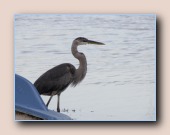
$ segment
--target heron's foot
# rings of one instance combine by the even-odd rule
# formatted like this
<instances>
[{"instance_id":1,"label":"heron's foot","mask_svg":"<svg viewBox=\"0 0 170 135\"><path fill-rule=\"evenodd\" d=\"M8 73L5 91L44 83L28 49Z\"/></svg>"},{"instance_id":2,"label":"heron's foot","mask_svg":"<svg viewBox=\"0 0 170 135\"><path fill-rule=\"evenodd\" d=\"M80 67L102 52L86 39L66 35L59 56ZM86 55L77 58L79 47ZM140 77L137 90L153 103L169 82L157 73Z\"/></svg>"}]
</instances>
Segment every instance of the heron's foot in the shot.
<instances>
[{"instance_id":1,"label":"heron's foot","mask_svg":"<svg viewBox=\"0 0 170 135\"><path fill-rule=\"evenodd\" d=\"M58 108L57 107L57 112L61 113L60 112L60 109Z\"/></svg>"},{"instance_id":2,"label":"heron's foot","mask_svg":"<svg viewBox=\"0 0 170 135\"><path fill-rule=\"evenodd\" d=\"M46 106L48 108L49 103L47 103Z\"/></svg>"}]
</instances>

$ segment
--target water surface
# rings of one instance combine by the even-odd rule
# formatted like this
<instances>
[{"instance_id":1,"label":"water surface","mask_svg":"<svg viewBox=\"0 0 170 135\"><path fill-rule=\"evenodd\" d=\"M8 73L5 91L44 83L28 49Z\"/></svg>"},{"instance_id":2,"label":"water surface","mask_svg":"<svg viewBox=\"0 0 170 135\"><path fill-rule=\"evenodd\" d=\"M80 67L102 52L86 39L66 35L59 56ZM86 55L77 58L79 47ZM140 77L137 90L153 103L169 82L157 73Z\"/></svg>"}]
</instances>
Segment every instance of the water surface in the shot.
<instances>
[{"instance_id":1,"label":"water surface","mask_svg":"<svg viewBox=\"0 0 170 135\"><path fill-rule=\"evenodd\" d=\"M77 67L79 63L71 54L71 45L73 40L78 37L85 37L89 39L99 41L105 43L105 46L98 46L92 45L80 46L78 49L86 55L88 66L88 70L85 78L81 84L74 88L70 87L61 94L61 112L70 116L75 120L96 120L125 121L150 121L155 120L156 116L155 95L156 91L155 84L155 75L156 71L155 58L155 34L155 15L110 15L86 15L76 14L78 15L50 14L45 15L37 14L26 15L16 15L15 18L15 66L16 73L28 79L33 83L44 72L53 67L62 63L71 63ZM57 96L55 96L48 107L53 110L56 110L57 102ZM45 103L49 97L42 96Z\"/></svg>"}]
</instances>

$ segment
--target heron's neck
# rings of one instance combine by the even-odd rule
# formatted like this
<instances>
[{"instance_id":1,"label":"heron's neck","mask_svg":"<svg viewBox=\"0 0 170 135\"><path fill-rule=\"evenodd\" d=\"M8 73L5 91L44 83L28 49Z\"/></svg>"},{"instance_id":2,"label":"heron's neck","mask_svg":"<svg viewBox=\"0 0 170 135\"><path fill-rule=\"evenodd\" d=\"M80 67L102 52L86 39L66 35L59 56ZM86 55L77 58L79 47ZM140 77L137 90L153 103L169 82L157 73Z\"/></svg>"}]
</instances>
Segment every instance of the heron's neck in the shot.
<instances>
[{"instance_id":1,"label":"heron's neck","mask_svg":"<svg viewBox=\"0 0 170 135\"><path fill-rule=\"evenodd\" d=\"M78 55L79 53L77 49L78 45L78 43L74 41L73 42L71 49L73 56L78 59Z\"/></svg>"},{"instance_id":2,"label":"heron's neck","mask_svg":"<svg viewBox=\"0 0 170 135\"><path fill-rule=\"evenodd\" d=\"M77 80L78 78L79 82L84 79L85 76L87 71L87 63L85 55L80 53L79 51L78 53L77 46L78 48L78 43L75 41L73 41L72 48L71 49L73 56L79 60L79 66L77 70L76 71L77 76L78 74L77 78L78 76Z\"/></svg>"}]
</instances>

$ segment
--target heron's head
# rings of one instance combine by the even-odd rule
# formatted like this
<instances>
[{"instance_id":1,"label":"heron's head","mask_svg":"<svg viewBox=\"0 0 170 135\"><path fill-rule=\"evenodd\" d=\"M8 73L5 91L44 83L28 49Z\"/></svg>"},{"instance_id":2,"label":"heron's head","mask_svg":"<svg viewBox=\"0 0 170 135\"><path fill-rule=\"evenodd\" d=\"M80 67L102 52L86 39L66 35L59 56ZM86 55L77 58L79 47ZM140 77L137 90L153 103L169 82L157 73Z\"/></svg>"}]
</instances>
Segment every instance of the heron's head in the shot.
<instances>
[{"instance_id":1,"label":"heron's head","mask_svg":"<svg viewBox=\"0 0 170 135\"><path fill-rule=\"evenodd\" d=\"M81 37L76 38L75 40L78 44L79 45L93 44L96 45L106 45L103 43L91 40L86 39L88 38Z\"/></svg>"}]
</instances>

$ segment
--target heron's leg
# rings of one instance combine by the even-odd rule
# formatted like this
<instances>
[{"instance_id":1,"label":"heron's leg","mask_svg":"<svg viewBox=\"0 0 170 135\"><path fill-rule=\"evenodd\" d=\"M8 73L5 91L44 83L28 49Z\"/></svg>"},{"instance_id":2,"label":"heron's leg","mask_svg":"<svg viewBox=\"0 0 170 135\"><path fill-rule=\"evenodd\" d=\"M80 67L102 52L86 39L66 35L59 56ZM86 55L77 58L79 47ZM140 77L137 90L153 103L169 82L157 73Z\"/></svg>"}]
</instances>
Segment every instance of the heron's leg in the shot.
<instances>
[{"instance_id":1,"label":"heron's leg","mask_svg":"<svg viewBox=\"0 0 170 135\"><path fill-rule=\"evenodd\" d=\"M60 94L58 94L58 98L57 107L57 112L60 112Z\"/></svg>"},{"instance_id":2,"label":"heron's leg","mask_svg":"<svg viewBox=\"0 0 170 135\"><path fill-rule=\"evenodd\" d=\"M46 105L48 107L49 104L53 96L54 95L51 95Z\"/></svg>"}]
</instances>

